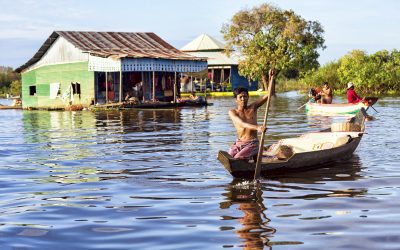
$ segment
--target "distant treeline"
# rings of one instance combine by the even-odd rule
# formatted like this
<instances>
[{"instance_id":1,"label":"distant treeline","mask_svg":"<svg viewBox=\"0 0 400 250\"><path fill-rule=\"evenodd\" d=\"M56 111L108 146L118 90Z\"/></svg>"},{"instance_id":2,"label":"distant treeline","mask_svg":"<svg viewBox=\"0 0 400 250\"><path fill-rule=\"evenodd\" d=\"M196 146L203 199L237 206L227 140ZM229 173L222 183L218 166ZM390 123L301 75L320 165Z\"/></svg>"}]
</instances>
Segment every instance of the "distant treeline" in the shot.
<instances>
[{"instance_id":1,"label":"distant treeline","mask_svg":"<svg viewBox=\"0 0 400 250\"><path fill-rule=\"evenodd\" d=\"M296 84L298 89L300 88L304 90L314 87L322 86L323 82L327 81L332 86L336 93L344 93L348 82L353 82L356 87L357 92L365 94L390 94L400 94L400 51L394 50L390 52L386 50L379 51L373 54L369 55L365 52L360 50L354 50L341 58L337 61L331 62L315 70L310 71L296 81L292 81L292 84Z\"/></svg>"},{"instance_id":2,"label":"distant treeline","mask_svg":"<svg viewBox=\"0 0 400 250\"><path fill-rule=\"evenodd\" d=\"M15 72L11 67L8 67L0 66L0 94L1 96L5 96L8 94L15 96L21 94L21 76L20 74Z\"/></svg>"}]
</instances>

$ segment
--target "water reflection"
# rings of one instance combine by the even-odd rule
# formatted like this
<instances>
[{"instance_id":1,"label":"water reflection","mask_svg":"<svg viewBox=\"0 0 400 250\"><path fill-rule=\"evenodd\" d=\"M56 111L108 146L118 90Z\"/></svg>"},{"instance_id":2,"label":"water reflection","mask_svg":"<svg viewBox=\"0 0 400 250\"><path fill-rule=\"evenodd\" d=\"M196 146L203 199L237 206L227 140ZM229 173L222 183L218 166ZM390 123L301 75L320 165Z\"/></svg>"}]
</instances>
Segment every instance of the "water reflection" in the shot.
<instances>
[{"instance_id":1,"label":"water reflection","mask_svg":"<svg viewBox=\"0 0 400 250\"><path fill-rule=\"evenodd\" d=\"M226 200L219 205L223 209L230 209L232 205L243 213L241 217L236 218L227 216L224 218L238 220L242 227L234 231L240 239L242 243L239 247L243 247L243 249L262 249L268 245L269 237L277 231L268 225L270 220L265 216L264 212L266 209L263 203L262 190L259 185L255 186L246 182L234 181L230 183L227 189L227 193L223 194L226 196Z\"/></svg>"},{"instance_id":2,"label":"water reflection","mask_svg":"<svg viewBox=\"0 0 400 250\"><path fill-rule=\"evenodd\" d=\"M40 182L74 183L85 182L94 182L113 179L123 179L130 175L141 175L159 172L161 162L171 162L168 154L175 159L183 159L181 163L173 165L182 167L185 163L183 155L193 155L201 161L201 155L195 155L201 143L206 146L211 136L209 130L208 113L203 110L200 115L195 109L184 116L184 110L176 109L167 110L137 110L86 112L29 111L22 114L22 135L28 148L24 155L24 162L28 163L27 167L36 169L40 166L40 171L50 173L46 176L36 176ZM172 169L170 165L164 165Z\"/></svg>"},{"instance_id":3,"label":"water reflection","mask_svg":"<svg viewBox=\"0 0 400 250\"><path fill-rule=\"evenodd\" d=\"M315 130L316 129L320 130L322 128L329 128L333 121L333 118L330 116L313 116L307 115L307 122L309 125L309 127Z\"/></svg>"},{"instance_id":4,"label":"water reflection","mask_svg":"<svg viewBox=\"0 0 400 250\"><path fill-rule=\"evenodd\" d=\"M95 117L97 121L97 128L105 128L109 127L110 123L113 125L118 124L122 128L125 133L137 132L152 131L158 131L174 129L176 130L180 128L177 126L181 121L181 117L180 110L174 109L170 109L166 110L132 110L114 111L110 111L96 112ZM171 126L172 123L175 126Z\"/></svg>"},{"instance_id":5,"label":"water reflection","mask_svg":"<svg viewBox=\"0 0 400 250\"><path fill-rule=\"evenodd\" d=\"M214 158L218 150L224 149L237 138L227 111L235 106L232 98L213 99L214 105L203 109L112 111L88 112L54 112L2 110L0 154L1 158L0 179L2 194L0 205L0 245L5 249L19 249L23 248L52 249L62 246L75 249L107 248L112 249L207 249L230 248L322 249L366 249L399 248L399 212L399 169L397 163L400 159L398 137L398 111L400 101L396 98L387 98L376 104L380 114L367 127L367 132L352 159L331 166L325 165L320 169L290 175L270 177L262 180L258 187L250 187L231 182L232 178ZM324 128L325 121L307 116L304 110L296 111L304 102L302 96L278 94L274 100L268 123L267 143ZM260 110L259 119L264 115ZM309 128L314 121L316 126Z\"/></svg>"},{"instance_id":6,"label":"water reflection","mask_svg":"<svg viewBox=\"0 0 400 250\"><path fill-rule=\"evenodd\" d=\"M357 154L353 154L353 156L349 159L336 162L330 164L326 164L322 167L317 165L316 168L302 172L298 172L290 174L289 175L284 173L280 175L275 175L266 179L277 180L282 183L305 184L313 184L330 182L335 181L354 181L360 178L363 178L361 174L362 168L362 163L360 158Z\"/></svg>"},{"instance_id":7,"label":"water reflection","mask_svg":"<svg viewBox=\"0 0 400 250\"><path fill-rule=\"evenodd\" d=\"M315 200L322 199L352 197L350 198L365 196L369 191L365 188L352 188L350 184L358 179L362 178L361 173L362 165L358 156L354 155L351 159L318 169L306 171L306 172L274 177L256 184L243 180L234 180L228 185L224 194L225 200L220 203L220 209L227 210L226 214L234 214L238 211L241 211L239 216L226 215L222 217L227 221L234 220L239 222L241 227L233 230L242 243L238 246L244 249L260 249L267 248L271 249L275 245L293 245L304 244L300 241L287 240L273 241L273 235L277 233L277 229L271 226L271 218L277 217L282 218L292 218L300 220L319 220L331 217L331 215L307 214L293 214L289 208L286 214L273 215L272 209L284 206L291 206L299 202L299 200ZM265 201L269 201L271 207L268 209ZM338 210L334 213L345 213L346 211ZM319 205L315 205L312 209L317 209ZM336 183L332 188L330 183ZM349 182L350 186L344 183ZM271 215L267 215L270 210ZM343 185L336 184L343 183Z\"/></svg>"}]
</instances>

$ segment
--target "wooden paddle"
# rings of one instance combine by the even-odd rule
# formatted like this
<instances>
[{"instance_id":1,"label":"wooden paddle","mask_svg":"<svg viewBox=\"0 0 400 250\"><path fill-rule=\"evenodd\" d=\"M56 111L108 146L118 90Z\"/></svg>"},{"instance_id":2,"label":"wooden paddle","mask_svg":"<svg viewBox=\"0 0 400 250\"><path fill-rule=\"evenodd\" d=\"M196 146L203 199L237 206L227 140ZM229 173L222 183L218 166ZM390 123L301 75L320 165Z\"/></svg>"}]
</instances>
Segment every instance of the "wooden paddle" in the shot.
<instances>
[{"instance_id":1,"label":"wooden paddle","mask_svg":"<svg viewBox=\"0 0 400 250\"><path fill-rule=\"evenodd\" d=\"M365 110L367 110L371 107L375 112L380 113L372 106L377 102L378 98L379 97L365 97L364 100L364 104L367 105L367 109Z\"/></svg>"},{"instance_id":2,"label":"wooden paddle","mask_svg":"<svg viewBox=\"0 0 400 250\"><path fill-rule=\"evenodd\" d=\"M300 106L297 110L299 110L303 107L309 102L307 100L307 102Z\"/></svg>"},{"instance_id":3,"label":"wooden paddle","mask_svg":"<svg viewBox=\"0 0 400 250\"><path fill-rule=\"evenodd\" d=\"M260 175L261 169L261 160L263 151L265 132L265 130L264 130L261 135L260 141L259 143L259 147L256 164L255 172L254 177L254 181L258 179ZM270 69L270 77L268 87L268 98L264 117L263 126L266 127L268 114L271 98L271 90L274 77L274 73L273 69Z\"/></svg>"}]
</instances>

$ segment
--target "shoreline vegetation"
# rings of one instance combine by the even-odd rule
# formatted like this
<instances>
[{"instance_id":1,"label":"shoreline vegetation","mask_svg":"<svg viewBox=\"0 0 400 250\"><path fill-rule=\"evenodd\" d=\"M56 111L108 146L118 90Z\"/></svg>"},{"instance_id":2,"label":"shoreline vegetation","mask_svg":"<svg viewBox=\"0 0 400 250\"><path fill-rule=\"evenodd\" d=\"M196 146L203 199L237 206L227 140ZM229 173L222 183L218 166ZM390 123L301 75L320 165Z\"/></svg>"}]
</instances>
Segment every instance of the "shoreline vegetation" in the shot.
<instances>
[{"instance_id":1,"label":"shoreline vegetation","mask_svg":"<svg viewBox=\"0 0 400 250\"><path fill-rule=\"evenodd\" d=\"M21 96L21 76L19 73L15 72L13 68L4 66L0 66L0 97L6 98L8 96L6 95L13 96Z\"/></svg>"},{"instance_id":2,"label":"shoreline vegetation","mask_svg":"<svg viewBox=\"0 0 400 250\"><path fill-rule=\"evenodd\" d=\"M289 80L284 84L277 84L286 89L296 88L296 90L308 91L312 87L322 87L323 82L328 82L333 89L335 94L345 94L347 89L347 82L353 82L356 88L357 92L363 95L386 95L391 96L400 95L400 51L395 49L391 51L385 50L377 51L376 53L369 55L364 51L358 50L354 50L342 57L337 61L330 62L321 67L307 72L301 77L293 82Z\"/></svg>"}]
</instances>

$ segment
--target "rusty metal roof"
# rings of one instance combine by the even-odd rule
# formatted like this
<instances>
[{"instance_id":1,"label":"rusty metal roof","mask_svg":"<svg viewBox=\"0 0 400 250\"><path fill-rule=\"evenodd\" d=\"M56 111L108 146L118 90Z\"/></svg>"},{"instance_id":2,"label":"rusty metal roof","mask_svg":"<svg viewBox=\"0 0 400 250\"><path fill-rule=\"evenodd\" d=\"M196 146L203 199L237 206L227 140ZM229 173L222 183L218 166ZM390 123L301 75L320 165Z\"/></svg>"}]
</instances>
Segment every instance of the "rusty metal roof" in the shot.
<instances>
[{"instance_id":1,"label":"rusty metal roof","mask_svg":"<svg viewBox=\"0 0 400 250\"><path fill-rule=\"evenodd\" d=\"M56 40L60 36L64 38L77 48L94 56L120 58L126 57L133 58L156 58L180 60L199 60L203 61L207 59L193 56L180 51L169 44L154 33L150 32L94 32L72 31L54 31L35 54L28 62L16 69L18 73L40 60L46 52Z\"/></svg>"}]
</instances>

